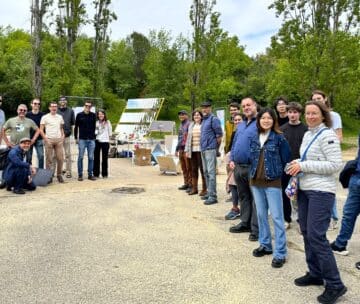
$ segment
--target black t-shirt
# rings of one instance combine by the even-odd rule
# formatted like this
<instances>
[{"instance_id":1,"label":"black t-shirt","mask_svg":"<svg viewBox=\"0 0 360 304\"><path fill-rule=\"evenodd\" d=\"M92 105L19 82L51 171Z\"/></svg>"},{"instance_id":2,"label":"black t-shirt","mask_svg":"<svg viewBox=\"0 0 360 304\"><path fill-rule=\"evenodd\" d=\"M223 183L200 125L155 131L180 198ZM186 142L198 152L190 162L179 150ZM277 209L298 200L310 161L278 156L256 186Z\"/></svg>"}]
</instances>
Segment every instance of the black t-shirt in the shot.
<instances>
[{"instance_id":1,"label":"black t-shirt","mask_svg":"<svg viewBox=\"0 0 360 304\"><path fill-rule=\"evenodd\" d=\"M283 118L278 115L278 122L279 126L281 126L287 123L289 120L288 116L284 117Z\"/></svg>"},{"instance_id":2,"label":"black t-shirt","mask_svg":"<svg viewBox=\"0 0 360 304\"><path fill-rule=\"evenodd\" d=\"M26 113L26 117L33 120L38 127L40 127L40 122L42 117L45 113L40 111L36 114L35 114L31 111ZM30 132L30 134L31 138L32 138L35 132L35 131L31 129ZM39 135L38 139L42 139L41 135Z\"/></svg>"},{"instance_id":3,"label":"black t-shirt","mask_svg":"<svg viewBox=\"0 0 360 304\"><path fill-rule=\"evenodd\" d=\"M305 124L301 123L294 125L287 123L280 127L281 131L282 131L284 136L288 142L291 150L292 160L300 158L300 148L302 141L304 135L308 128Z\"/></svg>"}]
</instances>

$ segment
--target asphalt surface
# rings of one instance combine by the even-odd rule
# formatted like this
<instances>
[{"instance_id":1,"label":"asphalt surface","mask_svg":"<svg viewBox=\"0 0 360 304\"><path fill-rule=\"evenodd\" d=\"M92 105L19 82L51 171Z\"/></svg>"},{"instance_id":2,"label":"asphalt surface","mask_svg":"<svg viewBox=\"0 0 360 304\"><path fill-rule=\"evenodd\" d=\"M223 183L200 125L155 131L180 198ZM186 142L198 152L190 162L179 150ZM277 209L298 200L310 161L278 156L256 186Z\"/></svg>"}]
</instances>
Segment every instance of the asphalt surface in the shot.
<instances>
[{"instance_id":1,"label":"asphalt surface","mask_svg":"<svg viewBox=\"0 0 360 304\"><path fill-rule=\"evenodd\" d=\"M252 256L252 251L259 243L248 241L248 234L230 234L227 229L238 221L225 221L224 216L231 207L231 203L225 203L226 194L224 188L226 176L221 172L218 177L219 205L204 206L198 196L189 196L176 188L182 183L182 176L161 176L157 167L134 167L128 159L111 159L111 176L107 179L78 182L75 177L67 180L65 184L54 183L21 196L0 189L0 303L175 303L317 303L316 298L324 289L320 287L297 287L292 283L295 278L304 274L306 270L302 239L294 225L287 233L289 252L288 260L282 269L271 268L271 256L256 258ZM350 256L336 256L342 278L349 290L339 303L360 303L360 271L355 269L354 264L360 260L360 228L358 223L349 247ZM143 188L144 192L133 194L118 193L111 190L120 187ZM340 211L347 193L339 187L338 202ZM329 232L328 239L333 240L339 230Z\"/></svg>"}]
</instances>

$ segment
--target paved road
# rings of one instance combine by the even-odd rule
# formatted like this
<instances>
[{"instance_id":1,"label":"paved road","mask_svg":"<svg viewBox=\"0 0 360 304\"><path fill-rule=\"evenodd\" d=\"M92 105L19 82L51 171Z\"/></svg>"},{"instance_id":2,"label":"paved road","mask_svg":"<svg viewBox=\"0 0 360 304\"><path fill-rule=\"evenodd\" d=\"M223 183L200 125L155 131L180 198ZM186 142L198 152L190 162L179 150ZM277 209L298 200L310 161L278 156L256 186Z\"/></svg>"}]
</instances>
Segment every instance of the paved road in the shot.
<instances>
[{"instance_id":1,"label":"paved road","mask_svg":"<svg viewBox=\"0 0 360 304\"><path fill-rule=\"evenodd\" d=\"M155 167L133 167L127 159L111 159L112 176L106 180L77 182L74 177L65 184L54 184L23 196L17 196L0 189L0 303L30 304L35 303L248 303L316 303L316 296L323 292L321 287L300 288L293 285L293 279L306 272L302 241L295 228L288 231L289 259L282 269L274 269L270 266L272 257L254 258L250 253L258 244L247 241L247 235L236 235L228 233L229 227L236 222L223 221L223 216L230 207L229 203L222 202L213 206L204 206L197 197L191 197L175 189L181 182L181 176L161 176ZM360 259L360 230L359 223L349 247L351 254L347 257L337 257L342 278L350 290L340 303L360 303L360 271L355 270L354 263ZM124 186L144 188L145 192L137 194L124 194L112 192L113 188ZM224 189L225 175L219 175L219 189ZM341 206L347 193L339 190L338 198ZM336 232L329 232L329 239L336 237ZM225 198L224 190L220 190L220 197Z\"/></svg>"}]
</instances>

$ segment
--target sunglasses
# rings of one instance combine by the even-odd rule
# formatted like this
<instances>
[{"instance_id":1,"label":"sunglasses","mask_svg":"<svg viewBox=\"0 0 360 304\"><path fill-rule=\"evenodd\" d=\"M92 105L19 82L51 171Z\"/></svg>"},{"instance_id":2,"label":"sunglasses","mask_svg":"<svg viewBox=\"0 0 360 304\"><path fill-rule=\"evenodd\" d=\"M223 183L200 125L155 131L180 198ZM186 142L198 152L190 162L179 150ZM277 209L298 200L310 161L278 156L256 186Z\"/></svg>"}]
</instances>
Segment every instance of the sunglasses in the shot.
<instances>
[{"instance_id":1,"label":"sunglasses","mask_svg":"<svg viewBox=\"0 0 360 304\"><path fill-rule=\"evenodd\" d=\"M20 109L17 111L22 112L26 112L28 111L24 109Z\"/></svg>"},{"instance_id":2,"label":"sunglasses","mask_svg":"<svg viewBox=\"0 0 360 304\"><path fill-rule=\"evenodd\" d=\"M40 105L40 103L33 103L33 105Z\"/></svg>"}]
</instances>

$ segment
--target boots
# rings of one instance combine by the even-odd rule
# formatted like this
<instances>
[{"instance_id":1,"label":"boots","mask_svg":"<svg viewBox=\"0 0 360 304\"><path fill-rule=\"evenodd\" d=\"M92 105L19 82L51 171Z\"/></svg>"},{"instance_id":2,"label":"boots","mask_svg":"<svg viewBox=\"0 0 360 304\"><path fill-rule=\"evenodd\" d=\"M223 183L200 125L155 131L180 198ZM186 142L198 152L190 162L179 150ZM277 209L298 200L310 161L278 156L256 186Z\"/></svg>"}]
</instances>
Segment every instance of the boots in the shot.
<instances>
[{"instance_id":1,"label":"boots","mask_svg":"<svg viewBox=\"0 0 360 304\"><path fill-rule=\"evenodd\" d=\"M198 194L198 178L194 178L193 176L192 181L192 190L187 194L192 195Z\"/></svg>"},{"instance_id":2,"label":"boots","mask_svg":"<svg viewBox=\"0 0 360 304\"><path fill-rule=\"evenodd\" d=\"M199 196L203 196L207 194L207 189L205 177L202 177L202 189L200 193L199 192Z\"/></svg>"}]
</instances>

